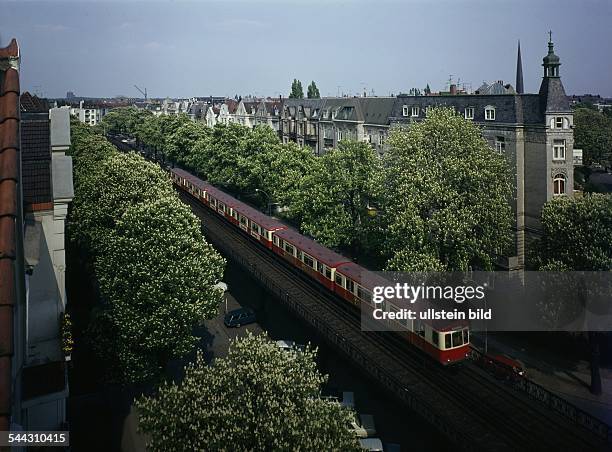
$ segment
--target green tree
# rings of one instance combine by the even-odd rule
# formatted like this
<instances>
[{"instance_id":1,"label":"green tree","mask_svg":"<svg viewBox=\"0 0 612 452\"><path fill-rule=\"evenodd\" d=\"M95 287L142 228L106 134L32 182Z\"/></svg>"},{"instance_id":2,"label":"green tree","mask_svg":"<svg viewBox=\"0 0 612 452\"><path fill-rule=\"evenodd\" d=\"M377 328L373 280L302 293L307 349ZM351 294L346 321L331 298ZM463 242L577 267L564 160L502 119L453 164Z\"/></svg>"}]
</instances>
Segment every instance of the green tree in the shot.
<instances>
[{"instance_id":1,"label":"green tree","mask_svg":"<svg viewBox=\"0 0 612 452\"><path fill-rule=\"evenodd\" d=\"M308 86L307 91L307 97L310 99L318 99L320 98L320 94L319 90L314 81L311 81L311 84Z\"/></svg>"},{"instance_id":2,"label":"green tree","mask_svg":"<svg viewBox=\"0 0 612 452\"><path fill-rule=\"evenodd\" d=\"M300 80L294 79L289 96L289 98L296 98L303 99L304 95L302 85Z\"/></svg>"},{"instance_id":3,"label":"green tree","mask_svg":"<svg viewBox=\"0 0 612 452\"><path fill-rule=\"evenodd\" d=\"M253 191L255 187L252 171L255 156L279 145L278 135L268 126L258 126L253 129L234 123L228 124L218 124L213 128L209 139L197 141L194 146L190 161L195 170L210 182L240 191Z\"/></svg>"},{"instance_id":4,"label":"green tree","mask_svg":"<svg viewBox=\"0 0 612 452\"><path fill-rule=\"evenodd\" d=\"M202 237L199 221L186 206L172 193L158 199L133 205L126 209L117 221L105 247L96 260L95 266L104 305L96 313L90 333L98 356L102 359L112 381L123 383L143 382L159 376L170 359L182 357L192 351L198 340L191 332L203 319L214 318L221 295L213 286L222 278L224 260Z\"/></svg>"},{"instance_id":5,"label":"green tree","mask_svg":"<svg viewBox=\"0 0 612 452\"><path fill-rule=\"evenodd\" d=\"M612 195L596 194L587 194L581 197L556 197L545 204L542 210L542 223L543 233L540 244L540 250L541 266L546 265L552 262L557 262L572 270L581 271L612 271L612 203Z\"/></svg>"},{"instance_id":6,"label":"green tree","mask_svg":"<svg viewBox=\"0 0 612 452\"><path fill-rule=\"evenodd\" d=\"M536 263L542 271L612 271L612 196L612 195L596 194L586 194L581 197L557 197L546 203L542 210L542 221L543 233L539 244L540 256ZM591 331L587 333L589 347L591 368L591 393L601 394L601 378L599 370L599 344L603 338L603 333ZM571 309L571 306L562 306L557 309L564 310ZM610 288L606 286L605 293L609 294ZM588 291L598 290L594 287L590 287Z\"/></svg>"},{"instance_id":7,"label":"green tree","mask_svg":"<svg viewBox=\"0 0 612 452\"><path fill-rule=\"evenodd\" d=\"M113 109L101 119L100 125L107 133L133 135L137 127L148 119L152 118L153 114L147 110L139 109L135 107L123 107Z\"/></svg>"},{"instance_id":8,"label":"green tree","mask_svg":"<svg viewBox=\"0 0 612 452\"><path fill-rule=\"evenodd\" d=\"M173 161L181 164L185 164L190 161L190 155L196 143L201 140L207 140L211 133L210 129L200 123L190 121L180 123L176 129L171 133L167 140L167 156Z\"/></svg>"},{"instance_id":9,"label":"green tree","mask_svg":"<svg viewBox=\"0 0 612 452\"><path fill-rule=\"evenodd\" d=\"M368 214L369 203L376 203L381 191L380 179L381 169L379 157L368 143L342 140L336 148L314 161L315 165L308 176L304 178L300 191L290 207L301 218L301 229L305 232L328 246L348 247L355 253L367 246L371 220Z\"/></svg>"},{"instance_id":10,"label":"green tree","mask_svg":"<svg viewBox=\"0 0 612 452\"><path fill-rule=\"evenodd\" d=\"M596 110L585 108L577 108L574 112L574 148L583 149L583 161L585 165L589 165L593 163L603 163L612 161L612 118Z\"/></svg>"},{"instance_id":11,"label":"green tree","mask_svg":"<svg viewBox=\"0 0 612 452\"><path fill-rule=\"evenodd\" d=\"M254 187L262 189L272 197L272 201L288 209L287 216L293 219L299 219L298 213L291 209L295 202L299 198L303 181L315 168L316 158L309 148L299 146L293 142L272 147L266 151L256 154L251 167Z\"/></svg>"},{"instance_id":12,"label":"green tree","mask_svg":"<svg viewBox=\"0 0 612 452\"><path fill-rule=\"evenodd\" d=\"M147 201L151 201L174 193L169 180L159 166L148 162L134 153L124 154L113 152L85 173L81 173L81 164L77 165L76 191L72 206L69 224L69 236L86 249L97 253L108 244L108 234L115 226L116 220L132 205Z\"/></svg>"},{"instance_id":13,"label":"green tree","mask_svg":"<svg viewBox=\"0 0 612 452\"><path fill-rule=\"evenodd\" d=\"M207 365L199 353L195 362L186 367L182 384L167 384L161 387L156 396L140 399L137 403L140 414L140 429L150 435L151 440L148 446L152 451L216 450L250 451L294 450L298 451L331 450L356 451L361 450L355 437L347 428L352 412L333 402L320 398L320 388L327 378L318 372L315 361L315 352L309 349L304 353L297 351L284 352L263 336L248 335L244 338L232 340L227 358L217 358L212 365Z\"/></svg>"},{"instance_id":14,"label":"green tree","mask_svg":"<svg viewBox=\"0 0 612 452\"><path fill-rule=\"evenodd\" d=\"M386 227L386 255L390 258L389 265L398 270L409 269L413 267L397 268L397 264L406 260L402 257L425 255L424 264L417 263L413 265L452 270L466 270L469 266L491 270L497 258L506 252L511 242L513 219L510 204L512 195L511 174L506 158L495 152L482 137L481 132L471 121L467 121L448 108L432 108L423 122L393 129L388 140L390 147L384 158L385 180L384 212Z\"/></svg>"}]
</instances>

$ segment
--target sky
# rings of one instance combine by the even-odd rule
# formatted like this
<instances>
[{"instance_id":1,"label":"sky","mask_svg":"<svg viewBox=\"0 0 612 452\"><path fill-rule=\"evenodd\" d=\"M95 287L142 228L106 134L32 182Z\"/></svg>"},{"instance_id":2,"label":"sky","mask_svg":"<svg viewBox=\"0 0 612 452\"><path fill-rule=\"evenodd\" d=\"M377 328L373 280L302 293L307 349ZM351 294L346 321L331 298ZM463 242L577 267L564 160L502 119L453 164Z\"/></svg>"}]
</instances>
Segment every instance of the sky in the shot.
<instances>
[{"instance_id":1,"label":"sky","mask_svg":"<svg viewBox=\"0 0 612 452\"><path fill-rule=\"evenodd\" d=\"M134 85L147 89L149 97L180 97L224 95L288 96L293 78L301 79L304 89L314 79L323 96L354 95L366 91L382 97L429 85L433 91L445 90L450 77L475 89L485 81L503 80L515 84L517 42L520 38L526 92L537 92L542 78L542 59L547 52L548 31L552 29L556 52L562 60L561 77L568 94L596 93L612 98L612 0L254 0L132 1L88 0L58 1L0 0L0 45L5 46L15 36L21 46L21 88L48 97L64 97L67 91L87 97L140 96Z\"/></svg>"}]
</instances>

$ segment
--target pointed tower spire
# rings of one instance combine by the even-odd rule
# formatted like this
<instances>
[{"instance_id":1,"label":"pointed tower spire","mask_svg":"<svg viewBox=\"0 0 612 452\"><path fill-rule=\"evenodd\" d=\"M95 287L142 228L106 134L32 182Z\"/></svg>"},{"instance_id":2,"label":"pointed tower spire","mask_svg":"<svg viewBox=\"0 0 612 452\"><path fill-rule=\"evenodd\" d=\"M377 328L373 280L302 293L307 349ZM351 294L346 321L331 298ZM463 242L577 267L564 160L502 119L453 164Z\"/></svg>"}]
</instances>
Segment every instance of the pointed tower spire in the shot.
<instances>
[{"instance_id":1,"label":"pointed tower spire","mask_svg":"<svg viewBox=\"0 0 612 452\"><path fill-rule=\"evenodd\" d=\"M524 92L523 78L522 63L521 54L520 41L519 39L518 44L517 64L516 75L516 92L519 94L523 94Z\"/></svg>"}]
</instances>

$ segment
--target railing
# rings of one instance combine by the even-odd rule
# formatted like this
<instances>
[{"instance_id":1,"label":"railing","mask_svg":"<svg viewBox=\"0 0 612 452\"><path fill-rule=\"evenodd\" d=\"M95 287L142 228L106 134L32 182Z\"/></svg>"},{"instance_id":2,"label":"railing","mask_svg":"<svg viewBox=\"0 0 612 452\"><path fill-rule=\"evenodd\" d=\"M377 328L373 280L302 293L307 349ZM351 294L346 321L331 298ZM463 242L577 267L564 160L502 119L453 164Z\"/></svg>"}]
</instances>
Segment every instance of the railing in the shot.
<instances>
[{"instance_id":1,"label":"railing","mask_svg":"<svg viewBox=\"0 0 612 452\"><path fill-rule=\"evenodd\" d=\"M515 389L523 392L531 398L540 402L566 418L596 434L612 445L612 427L599 419L583 410L549 390L527 378L521 377L511 383L511 386ZM484 354L479 350L472 346L472 358L476 360Z\"/></svg>"}]
</instances>

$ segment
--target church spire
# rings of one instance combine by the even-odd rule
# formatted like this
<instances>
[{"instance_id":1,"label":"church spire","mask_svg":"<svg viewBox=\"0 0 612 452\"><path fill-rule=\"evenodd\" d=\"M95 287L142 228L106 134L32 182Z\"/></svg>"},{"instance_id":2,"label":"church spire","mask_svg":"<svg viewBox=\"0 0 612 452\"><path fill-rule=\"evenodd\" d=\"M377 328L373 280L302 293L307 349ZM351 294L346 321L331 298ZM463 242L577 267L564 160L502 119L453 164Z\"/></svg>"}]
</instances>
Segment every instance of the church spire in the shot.
<instances>
[{"instance_id":1,"label":"church spire","mask_svg":"<svg viewBox=\"0 0 612 452\"><path fill-rule=\"evenodd\" d=\"M523 94L524 92L523 78L522 63L521 55L520 40L518 42L517 64L516 73L516 92L519 94Z\"/></svg>"}]
</instances>

